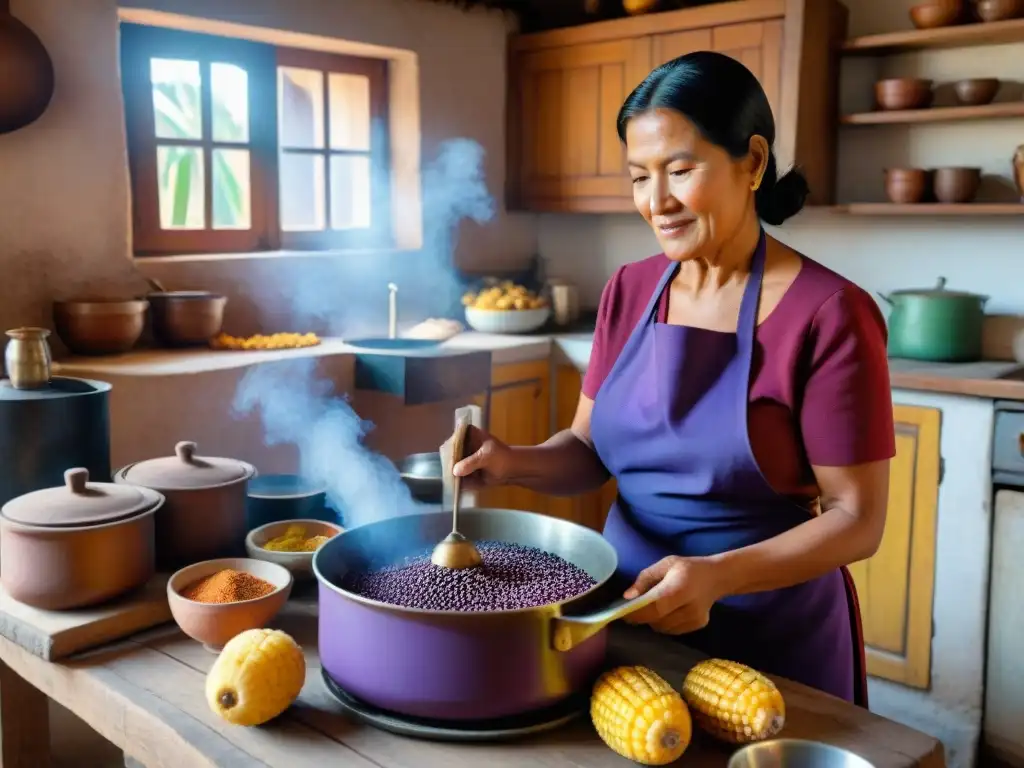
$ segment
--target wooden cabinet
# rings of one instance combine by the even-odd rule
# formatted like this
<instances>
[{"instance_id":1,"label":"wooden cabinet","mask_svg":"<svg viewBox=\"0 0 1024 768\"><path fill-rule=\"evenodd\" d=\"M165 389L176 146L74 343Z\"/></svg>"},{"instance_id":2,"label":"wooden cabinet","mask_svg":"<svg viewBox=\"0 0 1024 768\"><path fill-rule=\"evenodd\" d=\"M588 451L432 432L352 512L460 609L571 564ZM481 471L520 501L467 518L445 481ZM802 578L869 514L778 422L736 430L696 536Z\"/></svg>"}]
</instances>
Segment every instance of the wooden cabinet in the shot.
<instances>
[{"instance_id":1,"label":"wooden cabinet","mask_svg":"<svg viewBox=\"0 0 1024 768\"><path fill-rule=\"evenodd\" d=\"M549 497L547 513L553 516L573 521L598 531L602 530L609 510L616 497L617 491L615 481L610 479L601 489L587 494L571 497ZM569 428L572 423L581 390L581 376L575 367L568 365L558 365L555 371L554 418L553 432Z\"/></svg>"},{"instance_id":2,"label":"wooden cabinet","mask_svg":"<svg viewBox=\"0 0 1024 768\"><path fill-rule=\"evenodd\" d=\"M776 149L782 169L798 163L810 182L813 204L833 203L838 72L837 46L845 36L847 11L837 0L740 0L677 11L658 13L514 37L509 46L509 207L539 211L634 211L632 193L615 124L622 102L653 68L687 52L709 49L723 52L741 61L759 78L772 105L777 125Z\"/></svg>"},{"instance_id":3,"label":"wooden cabinet","mask_svg":"<svg viewBox=\"0 0 1024 768\"><path fill-rule=\"evenodd\" d=\"M940 478L940 437L941 411L931 408L897 405L894 409L898 453L892 462L886 527L881 546L873 557L850 567L859 593L867 652L868 674L920 689L930 688L930 676L938 498Z\"/></svg>"},{"instance_id":4,"label":"wooden cabinet","mask_svg":"<svg viewBox=\"0 0 1024 768\"><path fill-rule=\"evenodd\" d=\"M534 445L544 442L550 435L550 360L544 360L493 366L490 407L487 426L489 432L509 445ZM546 512L548 497L523 488L509 486L485 489L479 492L477 506L513 509L536 512Z\"/></svg>"}]
</instances>

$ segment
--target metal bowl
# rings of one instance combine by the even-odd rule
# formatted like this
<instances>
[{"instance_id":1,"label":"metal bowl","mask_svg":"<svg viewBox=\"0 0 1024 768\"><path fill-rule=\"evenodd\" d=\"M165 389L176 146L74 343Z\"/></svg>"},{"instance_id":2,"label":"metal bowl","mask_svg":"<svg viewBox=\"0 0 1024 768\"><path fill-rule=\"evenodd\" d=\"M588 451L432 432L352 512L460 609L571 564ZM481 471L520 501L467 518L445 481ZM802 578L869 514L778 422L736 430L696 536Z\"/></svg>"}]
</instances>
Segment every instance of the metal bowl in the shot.
<instances>
[{"instance_id":1,"label":"metal bowl","mask_svg":"<svg viewBox=\"0 0 1024 768\"><path fill-rule=\"evenodd\" d=\"M421 503L434 504L441 503L443 499L442 460L439 452L413 454L405 458L399 465L399 470L403 481L409 488L414 498Z\"/></svg>"},{"instance_id":2,"label":"metal bowl","mask_svg":"<svg viewBox=\"0 0 1024 768\"><path fill-rule=\"evenodd\" d=\"M732 755L728 763L728 768L875 768L873 764L856 754L845 749L816 741L786 738L755 743L744 747Z\"/></svg>"}]
</instances>

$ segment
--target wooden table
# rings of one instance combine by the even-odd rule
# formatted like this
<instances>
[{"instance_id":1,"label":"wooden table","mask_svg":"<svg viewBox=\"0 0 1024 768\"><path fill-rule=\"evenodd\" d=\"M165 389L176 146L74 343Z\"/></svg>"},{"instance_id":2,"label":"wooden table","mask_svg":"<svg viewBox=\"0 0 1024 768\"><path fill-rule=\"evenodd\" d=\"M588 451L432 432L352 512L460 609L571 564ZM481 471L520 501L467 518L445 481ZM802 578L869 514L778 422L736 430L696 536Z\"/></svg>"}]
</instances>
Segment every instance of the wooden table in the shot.
<instances>
[{"instance_id":1,"label":"wooden table","mask_svg":"<svg viewBox=\"0 0 1024 768\"><path fill-rule=\"evenodd\" d=\"M0 637L0 716L2 720L1 768L44 768L48 759L45 695L57 700L146 768L255 768L262 765L286 768L458 768L486 765L490 768L520 768L525 765L547 768L622 768L633 765L604 747L585 718L550 734L504 744L473 745L429 742L400 737L355 722L345 715L322 683L316 646L316 605L292 600L275 623L304 646L308 667L307 680L300 699L284 716L261 728L236 727L225 723L210 711L204 697L204 676L215 657L170 625L59 663L48 662ZM943 750L938 740L800 685L780 680L789 713L784 736L812 738L853 749L881 768L944 768ZM678 686L697 655L676 643L643 630L619 624L612 631L614 655L649 665ZM698 737L679 763L690 768L724 767L730 751Z\"/></svg>"}]
</instances>

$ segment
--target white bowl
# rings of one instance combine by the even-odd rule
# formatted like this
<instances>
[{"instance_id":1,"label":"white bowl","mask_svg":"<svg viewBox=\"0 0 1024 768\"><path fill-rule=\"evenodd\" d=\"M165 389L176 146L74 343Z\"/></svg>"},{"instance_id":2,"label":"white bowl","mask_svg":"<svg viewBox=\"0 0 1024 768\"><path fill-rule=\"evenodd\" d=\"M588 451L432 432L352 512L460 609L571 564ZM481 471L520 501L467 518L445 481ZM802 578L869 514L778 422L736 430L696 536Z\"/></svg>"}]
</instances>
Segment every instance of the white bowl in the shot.
<instances>
[{"instance_id":1,"label":"white bowl","mask_svg":"<svg viewBox=\"0 0 1024 768\"><path fill-rule=\"evenodd\" d=\"M332 537L345 531L342 527L325 521L310 519L297 519L273 522L253 529L244 540L247 553L251 558L276 564L288 569L296 580L307 580L313 578L312 561L314 552L287 552L264 549L261 545L270 540L283 534L290 526L299 525L305 529L307 536L324 535Z\"/></svg>"},{"instance_id":2,"label":"white bowl","mask_svg":"<svg viewBox=\"0 0 1024 768\"><path fill-rule=\"evenodd\" d=\"M546 323L550 315L550 307L524 310L495 310L466 307L465 312L467 324L476 331L484 333L507 334L529 333L538 329Z\"/></svg>"},{"instance_id":3,"label":"white bowl","mask_svg":"<svg viewBox=\"0 0 1024 768\"><path fill-rule=\"evenodd\" d=\"M285 604L291 592L293 577L288 569L268 561L245 558L224 558L204 561L182 568L171 576L167 584L168 603L174 620L185 634L202 643L209 651L218 652L233 637L249 629L264 628ZM251 600L226 603L205 603L191 600L180 594L180 590L197 581L225 569L230 569L245 572L271 583L276 589L265 596Z\"/></svg>"}]
</instances>

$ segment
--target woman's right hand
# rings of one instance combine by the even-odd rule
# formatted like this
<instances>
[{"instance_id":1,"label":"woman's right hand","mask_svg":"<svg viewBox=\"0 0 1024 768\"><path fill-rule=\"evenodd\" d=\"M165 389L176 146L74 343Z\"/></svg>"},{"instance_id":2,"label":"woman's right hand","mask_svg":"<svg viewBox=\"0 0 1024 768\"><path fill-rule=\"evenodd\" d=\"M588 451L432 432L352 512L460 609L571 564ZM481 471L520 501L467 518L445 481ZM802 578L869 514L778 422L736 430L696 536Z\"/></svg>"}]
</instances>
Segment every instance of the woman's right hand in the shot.
<instances>
[{"instance_id":1,"label":"woman's right hand","mask_svg":"<svg viewBox=\"0 0 1024 768\"><path fill-rule=\"evenodd\" d=\"M449 477L453 474L462 478L462 487L467 490L490 486L507 484L510 474L512 450L509 446L480 428L469 426L465 438L461 460L453 466L452 459L454 435L443 444L440 450L445 476Z\"/></svg>"}]
</instances>

